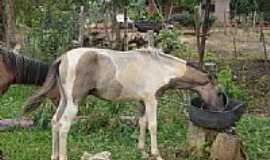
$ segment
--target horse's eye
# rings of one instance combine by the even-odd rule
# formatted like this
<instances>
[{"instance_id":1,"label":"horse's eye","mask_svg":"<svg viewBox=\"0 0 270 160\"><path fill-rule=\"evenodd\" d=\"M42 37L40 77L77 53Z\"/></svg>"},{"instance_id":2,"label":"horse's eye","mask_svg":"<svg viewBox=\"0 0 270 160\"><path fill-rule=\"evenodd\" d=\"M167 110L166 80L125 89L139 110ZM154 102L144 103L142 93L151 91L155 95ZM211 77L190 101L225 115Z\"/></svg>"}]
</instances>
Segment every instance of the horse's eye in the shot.
<instances>
[{"instance_id":1,"label":"horse's eye","mask_svg":"<svg viewBox=\"0 0 270 160\"><path fill-rule=\"evenodd\" d=\"M224 95L223 94L222 92L218 92L218 95L219 97Z\"/></svg>"}]
</instances>

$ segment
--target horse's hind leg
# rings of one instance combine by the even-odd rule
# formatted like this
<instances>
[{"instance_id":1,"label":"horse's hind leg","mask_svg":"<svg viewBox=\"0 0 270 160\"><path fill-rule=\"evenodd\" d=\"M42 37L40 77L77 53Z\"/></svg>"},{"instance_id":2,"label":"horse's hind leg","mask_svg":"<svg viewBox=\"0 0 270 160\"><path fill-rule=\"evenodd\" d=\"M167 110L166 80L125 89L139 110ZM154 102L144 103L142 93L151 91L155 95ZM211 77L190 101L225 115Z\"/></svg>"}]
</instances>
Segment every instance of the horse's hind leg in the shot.
<instances>
[{"instance_id":1,"label":"horse's hind leg","mask_svg":"<svg viewBox=\"0 0 270 160\"><path fill-rule=\"evenodd\" d=\"M59 156L60 160L67 160L67 143L68 133L71 127L71 124L72 122L75 118L77 114L78 110L78 104L76 104L71 100L73 99L68 99L67 104L67 105L63 114L59 121Z\"/></svg>"},{"instance_id":2,"label":"horse's hind leg","mask_svg":"<svg viewBox=\"0 0 270 160\"><path fill-rule=\"evenodd\" d=\"M86 85L88 81L75 81L71 88L73 89L71 90L66 89L65 91L65 95L67 100L67 104L63 113L60 119L59 120L59 156L60 160L67 160L67 143L68 133L71 127L72 122L75 118L78 112L78 107L80 102L89 92L89 90L93 87L90 85ZM67 85L65 85L70 87L71 84ZM77 78L79 77L77 74Z\"/></svg>"},{"instance_id":3,"label":"horse's hind leg","mask_svg":"<svg viewBox=\"0 0 270 160\"><path fill-rule=\"evenodd\" d=\"M156 98L151 98L146 101L145 102L146 112L147 116L148 128L150 132L151 140L151 152L152 156L156 157L157 160L162 160L161 156L160 155L158 150L157 139L157 102Z\"/></svg>"},{"instance_id":4,"label":"horse's hind leg","mask_svg":"<svg viewBox=\"0 0 270 160\"><path fill-rule=\"evenodd\" d=\"M60 101L59 106L56 112L53 117L52 122L52 154L51 159L54 160L58 160L59 158L59 124L58 122L60 117L61 117L66 106L65 102L63 98L63 96Z\"/></svg>"}]
</instances>

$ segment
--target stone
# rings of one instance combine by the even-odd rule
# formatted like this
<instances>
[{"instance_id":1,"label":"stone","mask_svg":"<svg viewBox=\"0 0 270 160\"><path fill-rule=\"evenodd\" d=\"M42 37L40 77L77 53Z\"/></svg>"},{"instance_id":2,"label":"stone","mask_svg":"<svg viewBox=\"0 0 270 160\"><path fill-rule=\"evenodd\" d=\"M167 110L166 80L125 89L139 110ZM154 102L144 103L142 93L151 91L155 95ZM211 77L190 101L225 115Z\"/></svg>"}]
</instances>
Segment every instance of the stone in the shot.
<instances>
[{"instance_id":1,"label":"stone","mask_svg":"<svg viewBox=\"0 0 270 160\"><path fill-rule=\"evenodd\" d=\"M189 122L187 136L187 147L190 154L195 156L198 157L206 157L208 154L206 150L206 145L211 144L212 141L214 140L217 133L217 132L213 130L209 130L195 125L191 122Z\"/></svg>"},{"instance_id":2,"label":"stone","mask_svg":"<svg viewBox=\"0 0 270 160\"><path fill-rule=\"evenodd\" d=\"M210 152L210 159L213 160L244 160L246 159L245 156L242 151L241 142L237 135L234 135L226 133L219 133L216 138L211 147Z\"/></svg>"},{"instance_id":3,"label":"stone","mask_svg":"<svg viewBox=\"0 0 270 160\"><path fill-rule=\"evenodd\" d=\"M84 152L83 157L82 155L81 160L112 160L111 155L111 153L107 151L105 151L95 154L89 154L88 152Z\"/></svg>"}]
</instances>

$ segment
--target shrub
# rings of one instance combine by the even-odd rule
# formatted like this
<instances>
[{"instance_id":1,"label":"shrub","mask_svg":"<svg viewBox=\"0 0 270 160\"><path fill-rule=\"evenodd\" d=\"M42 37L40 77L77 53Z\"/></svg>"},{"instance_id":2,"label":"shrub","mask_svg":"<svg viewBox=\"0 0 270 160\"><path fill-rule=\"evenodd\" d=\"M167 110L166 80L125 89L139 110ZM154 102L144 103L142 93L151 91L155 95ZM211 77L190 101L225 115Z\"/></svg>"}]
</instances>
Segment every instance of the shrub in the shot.
<instances>
[{"instance_id":1,"label":"shrub","mask_svg":"<svg viewBox=\"0 0 270 160\"><path fill-rule=\"evenodd\" d=\"M147 14L146 16L146 20L151 22L160 23L161 23L162 19L162 15L159 13L155 13L152 15Z\"/></svg>"},{"instance_id":2,"label":"shrub","mask_svg":"<svg viewBox=\"0 0 270 160\"><path fill-rule=\"evenodd\" d=\"M219 83L227 94L228 94L228 96L234 99L244 100L248 100L248 95L246 91L238 86L237 85L233 80L233 74L231 70L229 69L223 69L218 73L217 78Z\"/></svg>"},{"instance_id":3,"label":"shrub","mask_svg":"<svg viewBox=\"0 0 270 160\"><path fill-rule=\"evenodd\" d=\"M165 53L169 54L173 54L175 55L179 53L180 51L180 53L185 51L187 47L182 43L180 42L178 38L181 33L179 31L172 29L163 29L165 30L161 30L159 34L155 37L155 44L159 47L163 49Z\"/></svg>"}]
</instances>

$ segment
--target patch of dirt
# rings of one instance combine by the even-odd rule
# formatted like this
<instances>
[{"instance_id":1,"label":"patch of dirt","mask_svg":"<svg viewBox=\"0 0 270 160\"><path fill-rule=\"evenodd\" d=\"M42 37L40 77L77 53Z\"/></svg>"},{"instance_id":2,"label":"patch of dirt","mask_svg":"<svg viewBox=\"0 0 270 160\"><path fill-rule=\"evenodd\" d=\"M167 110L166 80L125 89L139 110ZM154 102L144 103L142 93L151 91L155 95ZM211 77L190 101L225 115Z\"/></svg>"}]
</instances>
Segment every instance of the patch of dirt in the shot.
<instances>
[{"instance_id":1,"label":"patch of dirt","mask_svg":"<svg viewBox=\"0 0 270 160\"><path fill-rule=\"evenodd\" d=\"M260 60L253 60L249 59L247 60L236 60L229 62L221 62L220 66L230 66L234 74L235 81L241 86L242 86L247 89L248 94L251 98L248 109L248 112L251 113L261 116L270 116L270 65L270 61Z\"/></svg>"},{"instance_id":2,"label":"patch of dirt","mask_svg":"<svg viewBox=\"0 0 270 160\"><path fill-rule=\"evenodd\" d=\"M227 34L224 34L224 31L219 29L212 29L206 42L206 51L216 53L218 57L223 58L230 58L234 57L235 53L235 51L233 43L233 37L235 37L236 47L236 52L239 56L252 57L260 57L260 58L264 57L263 46L263 45L260 41L260 35L257 31L240 29L235 30L234 28L229 28ZM182 41L187 43L191 45L192 47L196 48L196 39L195 35L190 34L188 34L194 32L191 30L183 30L184 34L185 35L181 37ZM268 52L268 57L270 57L270 37L267 31L265 31L265 36L267 52Z\"/></svg>"}]
</instances>

